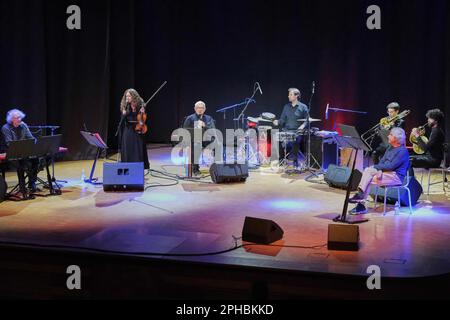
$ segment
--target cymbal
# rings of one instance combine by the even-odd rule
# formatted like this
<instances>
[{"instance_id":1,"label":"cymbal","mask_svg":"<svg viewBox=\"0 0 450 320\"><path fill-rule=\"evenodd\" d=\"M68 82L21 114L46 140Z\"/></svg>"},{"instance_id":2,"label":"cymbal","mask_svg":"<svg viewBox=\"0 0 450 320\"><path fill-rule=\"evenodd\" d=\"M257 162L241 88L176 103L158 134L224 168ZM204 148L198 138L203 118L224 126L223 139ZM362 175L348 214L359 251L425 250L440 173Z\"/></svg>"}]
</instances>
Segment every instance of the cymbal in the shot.
<instances>
[{"instance_id":1,"label":"cymbal","mask_svg":"<svg viewBox=\"0 0 450 320\"><path fill-rule=\"evenodd\" d=\"M259 118L251 117L247 117L247 120L254 123L258 123L261 119Z\"/></svg>"},{"instance_id":2,"label":"cymbal","mask_svg":"<svg viewBox=\"0 0 450 320\"><path fill-rule=\"evenodd\" d=\"M319 119L310 118L309 121L312 122L320 122L323 120ZM299 119L297 121L301 122L305 122L308 120L306 119Z\"/></svg>"},{"instance_id":3,"label":"cymbal","mask_svg":"<svg viewBox=\"0 0 450 320\"><path fill-rule=\"evenodd\" d=\"M260 117L254 118L256 117L247 117L247 120L253 122L257 123L260 122L267 122L265 123L269 122L270 123L274 121L270 120Z\"/></svg>"}]
</instances>

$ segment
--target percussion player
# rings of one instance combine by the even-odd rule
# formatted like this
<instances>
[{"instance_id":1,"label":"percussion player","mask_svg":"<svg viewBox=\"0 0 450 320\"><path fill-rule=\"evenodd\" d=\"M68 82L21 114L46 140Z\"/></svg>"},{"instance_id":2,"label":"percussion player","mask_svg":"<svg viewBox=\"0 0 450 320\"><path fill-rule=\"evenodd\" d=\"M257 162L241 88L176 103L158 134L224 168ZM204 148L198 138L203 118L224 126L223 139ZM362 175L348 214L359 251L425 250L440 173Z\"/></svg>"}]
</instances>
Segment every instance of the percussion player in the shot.
<instances>
[{"instance_id":1,"label":"percussion player","mask_svg":"<svg viewBox=\"0 0 450 320\"><path fill-rule=\"evenodd\" d=\"M299 119L306 119L308 114L308 107L304 104L299 101L301 97L301 92L296 88L289 88L288 91L288 98L289 102L283 108L283 110L279 120L274 122L275 125L278 125L281 131L297 133L300 125ZM286 148L286 152L290 155L288 158L294 162L294 167L298 167L298 162L299 158L303 161L303 156L300 152L301 135L298 135L295 142L287 142ZM281 147L280 150L284 150Z\"/></svg>"}]
</instances>

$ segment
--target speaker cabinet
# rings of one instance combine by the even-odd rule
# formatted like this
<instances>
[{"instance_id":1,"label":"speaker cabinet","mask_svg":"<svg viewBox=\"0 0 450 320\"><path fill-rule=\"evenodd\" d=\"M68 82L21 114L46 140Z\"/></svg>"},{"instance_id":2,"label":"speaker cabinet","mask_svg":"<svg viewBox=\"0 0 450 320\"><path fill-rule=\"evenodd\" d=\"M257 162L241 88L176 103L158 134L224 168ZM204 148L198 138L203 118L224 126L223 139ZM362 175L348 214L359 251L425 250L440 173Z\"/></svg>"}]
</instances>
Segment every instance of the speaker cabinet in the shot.
<instances>
[{"instance_id":1,"label":"speaker cabinet","mask_svg":"<svg viewBox=\"0 0 450 320\"><path fill-rule=\"evenodd\" d=\"M350 225L330 224L328 227L328 250L359 251L359 226L355 225Z\"/></svg>"},{"instance_id":2,"label":"speaker cabinet","mask_svg":"<svg viewBox=\"0 0 450 320\"><path fill-rule=\"evenodd\" d=\"M127 163L104 163L103 168L103 187L104 191L144 191L144 163Z\"/></svg>"},{"instance_id":3,"label":"speaker cabinet","mask_svg":"<svg viewBox=\"0 0 450 320\"><path fill-rule=\"evenodd\" d=\"M351 168L343 166L330 165L324 177L325 181L329 186L342 189L346 189L348 185L350 178L351 172ZM351 184L351 190L356 191L362 177L362 173L358 170L354 169L353 178Z\"/></svg>"},{"instance_id":4,"label":"speaker cabinet","mask_svg":"<svg viewBox=\"0 0 450 320\"><path fill-rule=\"evenodd\" d=\"M214 183L226 183L245 182L249 175L248 170L248 166L244 164L219 164L213 163L210 168L210 172L211 178Z\"/></svg>"},{"instance_id":5,"label":"speaker cabinet","mask_svg":"<svg viewBox=\"0 0 450 320\"><path fill-rule=\"evenodd\" d=\"M246 217L245 220L242 233L242 240L244 241L261 244L269 244L282 239L284 233L280 226L273 221L269 220L251 217Z\"/></svg>"}]
</instances>

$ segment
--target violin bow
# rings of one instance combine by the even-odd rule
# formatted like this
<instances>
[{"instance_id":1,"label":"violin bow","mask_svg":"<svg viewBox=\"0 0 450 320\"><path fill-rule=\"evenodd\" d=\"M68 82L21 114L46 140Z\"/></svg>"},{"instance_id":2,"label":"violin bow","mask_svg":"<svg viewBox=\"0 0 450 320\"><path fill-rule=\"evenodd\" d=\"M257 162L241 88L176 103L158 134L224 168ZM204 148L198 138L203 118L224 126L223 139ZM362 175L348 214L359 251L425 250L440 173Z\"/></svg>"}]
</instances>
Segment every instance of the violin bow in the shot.
<instances>
[{"instance_id":1,"label":"violin bow","mask_svg":"<svg viewBox=\"0 0 450 320\"><path fill-rule=\"evenodd\" d=\"M151 97L144 105L145 108L148 104L159 92L161 90L166 86L168 82L166 80L159 88Z\"/></svg>"}]
</instances>

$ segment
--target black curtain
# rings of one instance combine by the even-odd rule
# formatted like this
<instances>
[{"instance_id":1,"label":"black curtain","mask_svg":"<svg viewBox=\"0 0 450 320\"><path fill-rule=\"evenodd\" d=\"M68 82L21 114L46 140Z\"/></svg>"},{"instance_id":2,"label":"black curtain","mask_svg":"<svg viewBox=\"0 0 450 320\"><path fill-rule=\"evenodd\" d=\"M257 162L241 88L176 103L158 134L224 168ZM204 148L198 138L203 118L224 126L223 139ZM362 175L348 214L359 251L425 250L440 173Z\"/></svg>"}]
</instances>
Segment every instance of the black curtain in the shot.
<instances>
[{"instance_id":1,"label":"black curtain","mask_svg":"<svg viewBox=\"0 0 450 320\"><path fill-rule=\"evenodd\" d=\"M377 1L355 0L330 1L296 0L269 1L243 0L184 1L114 0L0 0L0 115L17 106L27 114L28 125L60 125L65 144L70 150L69 159L82 159L91 156L92 151L78 132L85 126L92 131L98 131L113 149L118 145L115 134L119 118L119 103L125 89L134 87L146 101L164 80L169 84L149 105L149 142L169 142L171 133L192 110L196 101L203 100L207 103L208 113L215 117L220 128L233 127L233 111L225 115L216 113L218 108L234 104L251 95L254 81L260 81L265 95L256 97L257 103L250 105L246 112L246 116L257 116L263 112L271 112L279 116L289 87L298 87L303 92L302 101L309 102L312 81L316 81L316 94L312 102L312 116L324 119L319 127L329 129L342 122L356 125L361 132L372 126L385 116L385 105L396 100L404 107L413 111L407 120L408 130L425 123L425 111L437 106L446 112L447 128L450 123L450 49L449 1L444 0L383 0ZM378 4L382 11L382 30L371 31L366 28L367 6ZM82 30L73 31L66 29L67 7L73 3L81 8ZM367 111L367 116L333 113L325 122L324 111L327 104L337 107Z\"/></svg>"}]
</instances>

